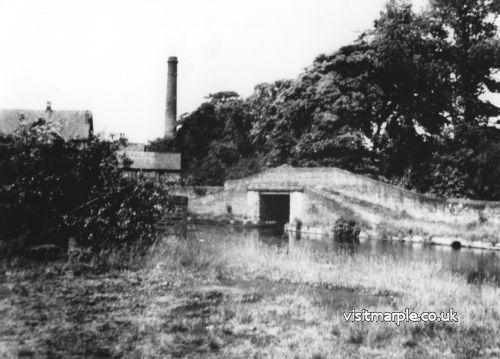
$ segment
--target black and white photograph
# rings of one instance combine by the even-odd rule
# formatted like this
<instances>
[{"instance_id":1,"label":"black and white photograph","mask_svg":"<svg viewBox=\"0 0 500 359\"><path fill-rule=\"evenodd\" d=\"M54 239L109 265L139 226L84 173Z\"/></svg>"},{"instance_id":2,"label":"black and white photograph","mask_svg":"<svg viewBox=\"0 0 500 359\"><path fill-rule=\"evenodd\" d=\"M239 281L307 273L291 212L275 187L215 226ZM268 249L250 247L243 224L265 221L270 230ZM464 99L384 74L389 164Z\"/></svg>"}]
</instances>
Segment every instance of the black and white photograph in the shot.
<instances>
[{"instance_id":1,"label":"black and white photograph","mask_svg":"<svg viewBox=\"0 0 500 359\"><path fill-rule=\"evenodd\" d=\"M0 0L0 359L286 358L295 359L365 358L438 359L500 358L500 0Z\"/></svg>"}]
</instances>

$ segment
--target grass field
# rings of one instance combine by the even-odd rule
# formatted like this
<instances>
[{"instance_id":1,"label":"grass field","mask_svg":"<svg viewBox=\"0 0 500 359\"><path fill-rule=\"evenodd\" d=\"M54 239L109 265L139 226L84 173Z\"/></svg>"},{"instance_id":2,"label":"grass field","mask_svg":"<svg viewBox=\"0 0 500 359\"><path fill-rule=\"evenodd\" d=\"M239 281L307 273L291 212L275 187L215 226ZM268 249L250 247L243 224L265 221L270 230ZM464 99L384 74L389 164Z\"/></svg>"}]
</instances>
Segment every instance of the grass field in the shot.
<instances>
[{"instance_id":1,"label":"grass field","mask_svg":"<svg viewBox=\"0 0 500 359\"><path fill-rule=\"evenodd\" d=\"M53 358L161 358L166 357L281 358L495 358L500 356L500 293L497 286L469 284L465 278L442 270L438 265L342 255L323 255L303 247L272 248L251 242L220 240L204 236L202 242L196 238L186 241L169 238L162 241L140 262L136 258L128 269L97 270L91 266L69 266L64 262L4 267L0 279L0 358ZM411 309L415 311L446 311L451 307L458 313L459 323L404 323L397 327L394 323L346 323L340 312L361 308L382 311Z\"/></svg>"}]
</instances>

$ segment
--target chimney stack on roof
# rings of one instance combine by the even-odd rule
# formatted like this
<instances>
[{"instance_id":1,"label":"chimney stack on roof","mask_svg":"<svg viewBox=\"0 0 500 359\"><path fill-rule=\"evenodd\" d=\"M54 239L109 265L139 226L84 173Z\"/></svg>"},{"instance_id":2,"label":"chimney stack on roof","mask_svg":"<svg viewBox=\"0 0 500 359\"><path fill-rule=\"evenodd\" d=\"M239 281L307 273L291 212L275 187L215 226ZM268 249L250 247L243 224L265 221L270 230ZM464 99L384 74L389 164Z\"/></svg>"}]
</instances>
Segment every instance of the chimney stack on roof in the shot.
<instances>
[{"instance_id":1,"label":"chimney stack on roof","mask_svg":"<svg viewBox=\"0 0 500 359\"><path fill-rule=\"evenodd\" d=\"M47 118L48 120L51 116L53 112L52 108L51 107L51 101L48 101L47 100L45 113Z\"/></svg>"},{"instance_id":2,"label":"chimney stack on roof","mask_svg":"<svg viewBox=\"0 0 500 359\"><path fill-rule=\"evenodd\" d=\"M166 105L165 130L165 138L171 139L175 138L176 131L177 111L177 64L178 62L177 57L169 57L168 60L167 90Z\"/></svg>"}]
</instances>

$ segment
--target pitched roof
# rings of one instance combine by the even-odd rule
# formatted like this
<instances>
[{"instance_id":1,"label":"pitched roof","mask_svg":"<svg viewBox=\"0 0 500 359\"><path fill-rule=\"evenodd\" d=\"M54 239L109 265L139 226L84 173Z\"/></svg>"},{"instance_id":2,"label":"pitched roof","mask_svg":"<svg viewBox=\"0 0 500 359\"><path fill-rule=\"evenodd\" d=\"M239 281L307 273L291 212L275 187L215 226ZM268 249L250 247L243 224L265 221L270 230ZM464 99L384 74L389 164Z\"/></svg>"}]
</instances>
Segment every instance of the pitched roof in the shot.
<instances>
[{"instance_id":1,"label":"pitched roof","mask_svg":"<svg viewBox=\"0 0 500 359\"><path fill-rule=\"evenodd\" d=\"M0 133L5 134L12 134L20 125L21 121L26 121L26 123L31 123L36 121L41 118L48 120L55 120L61 123L60 135L66 139L86 139L93 133L93 121L91 111L48 111L12 109L2 109L0 112Z\"/></svg>"},{"instance_id":2,"label":"pitched roof","mask_svg":"<svg viewBox=\"0 0 500 359\"><path fill-rule=\"evenodd\" d=\"M145 151L146 144L144 143L139 143L129 142L122 150L127 152L130 151Z\"/></svg>"},{"instance_id":3,"label":"pitched roof","mask_svg":"<svg viewBox=\"0 0 500 359\"><path fill-rule=\"evenodd\" d=\"M133 161L129 167L130 169L143 170L174 171L181 171L181 153L163 153L155 152L133 151L121 151L121 154L125 154L126 157Z\"/></svg>"}]
</instances>

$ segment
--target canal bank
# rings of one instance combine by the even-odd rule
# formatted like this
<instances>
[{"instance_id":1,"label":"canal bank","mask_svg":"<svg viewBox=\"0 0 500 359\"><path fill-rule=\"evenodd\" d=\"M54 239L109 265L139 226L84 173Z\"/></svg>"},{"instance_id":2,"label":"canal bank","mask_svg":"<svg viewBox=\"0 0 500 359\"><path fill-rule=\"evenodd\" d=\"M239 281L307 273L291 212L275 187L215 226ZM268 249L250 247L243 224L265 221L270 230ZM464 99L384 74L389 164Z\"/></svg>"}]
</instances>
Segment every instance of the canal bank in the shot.
<instances>
[{"instance_id":1,"label":"canal bank","mask_svg":"<svg viewBox=\"0 0 500 359\"><path fill-rule=\"evenodd\" d=\"M404 231L384 228L384 224L380 224L376 229L366 228L362 229L360 233L360 238L369 238L375 240L421 244L441 246L446 246L455 249L465 248L486 250L491 251L500 251L500 244L493 235L490 241L464 238L458 235L432 234L421 233L417 234L411 234L411 230ZM251 228L271 228L280 225L273 221L254 222L227 215L217 216L203 216L192 214L188 218L189 224L202 225L227 226ZM295 223L285 223L283 227L283 232L288 233L294 236L299 236L304 239L320 240L327 239L332 240L334 236L333 226L326 227L322 226L312 226Z\"/></svg>"},{"instance_id":2,"label":"canal bank","mask_svg":"<svg viewBox=\"0 0 500 359\"><path fill-rule=\"evenodd\" d=\"M423 235L401 235L392 235L388 234L383 231L371 230L365 230L360 232L360 237L389 241L397 241L411 243L446 246L456 249L465 248L480 249L485 250L500 251L500 244L495 240L490 241L472 240L461 237L455 236L431 235L433 234ZM298 228L297 224L286 223L284 227L285 232L300 236L305 239L313 239L334 238L334 233L332 228L305 226Z\"/></svg>"},{"instance_id":3,"label":"canal bank","mask_svg":"<svg viewBox=\"0 0 500 359\"><path fill-rule=\"evenodd\" d=\"M354 219L366 235L388 240L482 249L498 251L500 247L500 203L459 199L449 199L416 193L409 190L335 168L295 168L282 165L245 178L225 181L224 187L200 187L172 189L173 193L178 192L189 197L189 211L192 217L215 223L262 226L271 222L288 223L287 231L297 231L297 224L301 225L300 231L303 236L315 236L330 235L336 221L340 218Z\"/></svg>"}]
</instances>

